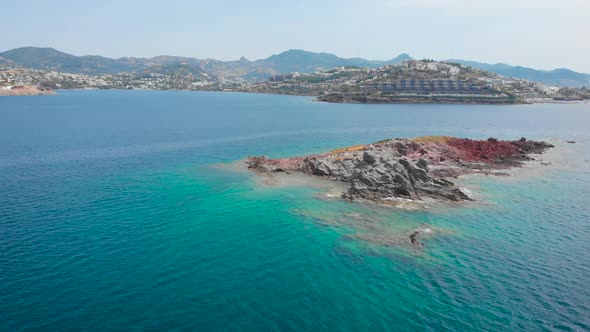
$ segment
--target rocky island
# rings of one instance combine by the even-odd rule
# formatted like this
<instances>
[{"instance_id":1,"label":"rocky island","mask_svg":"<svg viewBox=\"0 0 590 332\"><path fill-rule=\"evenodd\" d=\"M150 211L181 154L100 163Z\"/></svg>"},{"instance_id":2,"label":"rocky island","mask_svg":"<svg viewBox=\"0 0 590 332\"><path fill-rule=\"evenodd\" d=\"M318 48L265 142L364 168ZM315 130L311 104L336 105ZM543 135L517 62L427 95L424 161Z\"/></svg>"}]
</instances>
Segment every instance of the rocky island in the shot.
<instances>
[{"instance_id":1,"label":"rocky island","mask_svg":"<svg viewBox=\"0 0 590 332\"><path fill-rule=\"evenodd\" d=\"M381 203L388 203L402 198L416 200L432 199L458 202L469 200L471 198L450 180L461 175L477 173L492 175L508 175L504 170L522 166L524 162L533 159L532 154L541 154L553 146L545 142L522 139L511 141L507 141L490 138L486 140L476 140L443 136L429 136L413 139L389 139L370 144L347 147L316 155L276 159L271 159L264 156L249 157L246 161L247 168L262 173L290 172L322 177L351 184L349 189L342 194L343 198L354 200L365 200Z\"/></svg>"}]
</instances>

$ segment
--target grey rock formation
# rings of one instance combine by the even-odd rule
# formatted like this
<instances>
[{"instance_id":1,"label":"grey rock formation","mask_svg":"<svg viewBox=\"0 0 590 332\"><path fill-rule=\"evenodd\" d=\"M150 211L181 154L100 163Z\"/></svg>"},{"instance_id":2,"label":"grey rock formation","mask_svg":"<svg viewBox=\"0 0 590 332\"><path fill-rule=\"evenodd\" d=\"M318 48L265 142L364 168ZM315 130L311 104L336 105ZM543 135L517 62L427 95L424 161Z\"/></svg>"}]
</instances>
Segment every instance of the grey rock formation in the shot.
<instances>
[{"instance_id":1,"label":"grey rock formation","mask_svg":"<svg viewBox=\"0 0 590 332\"><path fill-rule=\"evenodd\" d=\"M361 158L336 159L327 156L307 158L304 159L302 168L304 172L311 175L326 176L338 181L351 182L351 188L342 196L349 199L361 198L371 200L385 200L397 197L403 197L411 199L420 199L424 197L443 198L454 201L469 200L468 196L453 186L451 181L435 181L428 173L427 160L421 159L415 162L402 157L402 153L395 153L390 150L371 150L363 152ZM405 154L408 149L404 146L397 146Z\"/></svg>"},{"instance_id":2,"label":"grey rock formation","mask_svg":"<svg viewBox=\"0 0 590 332\"><path fill-rule=\"evenodd\" d=\"M360 199L381 202L402 198L417 200L428 198L452 201L463 201L471 199L448 179L475 172L492 175L506 175L501 170L522 165L522 161L531 160L529 154L542 153L552 145L542 142L530 141L523 138L516 141L501 141L494 139L483 141L449 138L438 139L434 136L434 141L418 142L414 140L400 139L385 140L372 144L362 145L341 149L318 155L277 159L269 159L263 156L247 158L246 165L253 170L263 172L297 172L349 183L351 187L342 196L350 200ZM455 146L448 143L450 139L456 139ZM502 155L497 151L505 151Z\"/></svg>"}]
</instances>

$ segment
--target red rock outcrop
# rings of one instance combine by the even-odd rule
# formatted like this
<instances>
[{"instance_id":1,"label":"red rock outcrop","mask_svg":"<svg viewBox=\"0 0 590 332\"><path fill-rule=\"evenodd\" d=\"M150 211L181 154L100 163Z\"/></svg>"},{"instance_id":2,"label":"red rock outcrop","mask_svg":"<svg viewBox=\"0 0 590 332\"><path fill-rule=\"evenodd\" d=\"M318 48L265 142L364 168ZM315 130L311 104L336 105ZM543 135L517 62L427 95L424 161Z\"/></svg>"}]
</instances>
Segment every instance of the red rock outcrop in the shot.
<instances>
[{"instance_id":1,"label":"red rock outcrop","mask_svg":"<svg viewBox=\"0 0 590 332\"><path fill-rule=\"evenodd\" d=\"M456 201L466 200L470 198L447 179L468 173L481 172L493 175L504 174L496 170L520 166L525 161L530 160L529 154L541 153L553 146L544 142L531 141L524 138L514 141L504 141L493 138L478 140L440 136L430 136L413 139L397 139L385 140L371 144L354 146L335 150L322 154L299 157L276 159L270 159L263 156L249 158L246 162L248 168L263 172L296 172L330 178L337 181L350 182L351 188L342 196L351 199L361 198L376 201L386 201L396 197L419 199L426 197Z\"/></svg>"}]
</instances>

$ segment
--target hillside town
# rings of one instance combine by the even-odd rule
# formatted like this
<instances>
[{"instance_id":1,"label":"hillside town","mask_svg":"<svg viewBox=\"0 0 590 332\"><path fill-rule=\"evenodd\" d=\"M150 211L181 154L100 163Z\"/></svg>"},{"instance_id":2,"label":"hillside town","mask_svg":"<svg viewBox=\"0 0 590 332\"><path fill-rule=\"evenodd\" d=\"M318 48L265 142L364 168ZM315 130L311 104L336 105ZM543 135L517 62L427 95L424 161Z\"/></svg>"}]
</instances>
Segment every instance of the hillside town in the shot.
<instances>
[{"instance_id":1,"label":"hillside town","mask_svg":"<svg viewBox=\"0 0 590 332\"><path fill-rule=\"evenodd\" d=\"M590 99L589 89L566 88L546 85L537 82L505 77L485 71L458 64L425 60L420 61L410 60L402 63L375 68L362 68L350 66L343 66L316 73L293 73L273 75L263 82L251 82L240 80L229 80L202 72L187 71L181 66L174 67L175 71L158 72L146 70L139 72L126 72L114 74L99 74L95 75L67 73L51 70L30 69L18 66L0 67L0 95L31 94L46 94L52 90L67 89L120 89L233 91L317 96L320 101L332 102L377 103L534 103L557 101L572 101Z\"/></svg>"},{"instance_id":2,"label":"hillside town","mask_svg":"<svg viewBox=\"0 0 590 332\"><path fill-rule=\"evenodd\" d=\"M430 60L410 60L403 63L376 68L339 67L324 72L276 77L266 82L258 83L248 87L248 91L268 93L295 94L318 96L318 100L332 102L387 103L455 102L460 103L536 103L556 101L571 101L589 99L590 93L586 88L576 89L545 85L541 83L506 77L454 63L437 62Z\"/></svg>"},{"instance_id":3,"label":"hillside town","mask_svg":"<svg viewBox=\"0 0 590 332\"><path fill-rule=\"evenodd\" d=\"M214 78L208 79L200 77L196 78L191 75L175 75L155 73L151 72L139 73L102 74L94 75L66 73L55 71L29 69L21 67L0 67L0 86L41 86L53 89L142 89L165 90L175 89L188 90L201 90L214 85L218 81Z\"/></svg>"}]
</instances>

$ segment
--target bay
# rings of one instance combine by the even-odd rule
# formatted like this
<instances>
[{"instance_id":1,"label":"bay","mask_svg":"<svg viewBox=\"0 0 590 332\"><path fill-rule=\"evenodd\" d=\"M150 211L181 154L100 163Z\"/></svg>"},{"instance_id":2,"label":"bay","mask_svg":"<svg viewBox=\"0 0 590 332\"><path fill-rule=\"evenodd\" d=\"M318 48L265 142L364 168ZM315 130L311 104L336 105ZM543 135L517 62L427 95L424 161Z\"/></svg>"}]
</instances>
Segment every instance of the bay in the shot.
<instances>
[{"instance_id":1,"label":"bay","mask_svg":"<svg viewBox=\"0 0 590 332\"><path fill-rule=\"evenodd\" d=\"M143 330L147 329L242 330L586 330L590 329L590 240L590 103L494 106L490 105L355 105L318 103L306 97L209 92L157 91L61 91L54 96L0 98L0 330ZM483 196L481 204L413 211L358 204L327 197L324 189L302 185L267 186L250 173L234 171L226 166L251 155L288 156L306 154L394 137L414 137L425 135L448 135L473 138L554 139L561 143L558 162L528 176L505 179L481 177L468 178L465 185ZM418 228L426 231L424 251L401 244L406 233Z\"/></svg>"}]
</instances>

